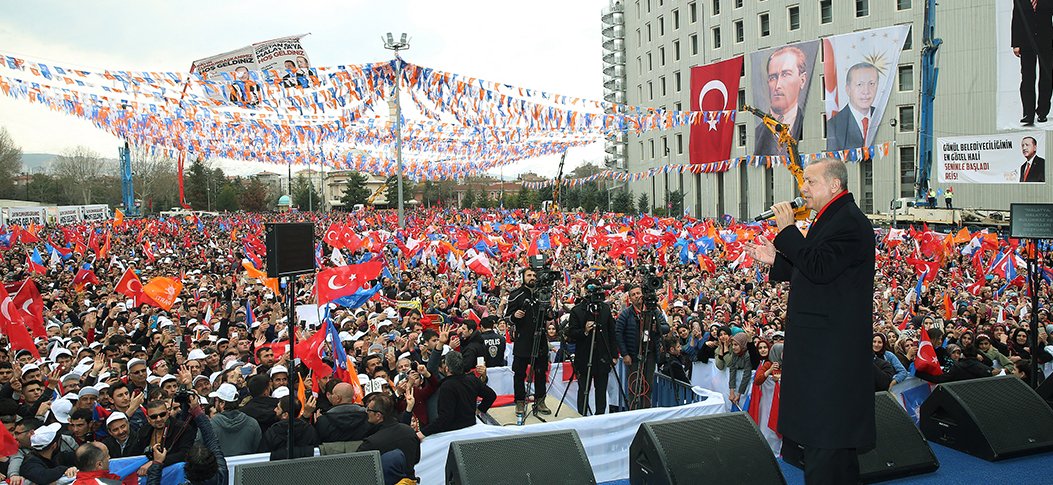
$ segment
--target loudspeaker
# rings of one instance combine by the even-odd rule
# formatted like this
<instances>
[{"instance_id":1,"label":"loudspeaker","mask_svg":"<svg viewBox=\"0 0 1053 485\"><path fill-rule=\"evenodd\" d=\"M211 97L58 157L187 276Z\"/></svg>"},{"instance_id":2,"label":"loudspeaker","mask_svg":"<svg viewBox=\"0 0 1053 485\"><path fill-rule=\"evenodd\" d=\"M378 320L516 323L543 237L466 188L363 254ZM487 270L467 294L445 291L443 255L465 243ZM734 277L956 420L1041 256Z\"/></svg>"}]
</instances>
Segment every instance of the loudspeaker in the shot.
<instances>
[{"instance_id":1,"label":"loudspeaker","mask_svg":"<svg viewBox=\"0 0 1053 485\"><path fill-rule=\"evenodd\" d=\"M875 448L859 455L860 480L865 483L872 483L900 477L932 472L939 468L939 462L914 422L891 393L882 391L875 394L876 442ZM787 463L803 469L803 446L791 440L784 438L782 450L782 459Z\"/></svg>"},{"instance_id":2,"label":"loudspeaker","mask_svg":"<svg viewBox=\"0 0 1053 485\"><path fill-rule=\"evenodd\" d=\"M1053 412L1034 391L1020 379L1008 376L1000 376L939 384L920 407L920 429L928 440L991 461L1053 449Z\"/></svg>"},{"instance_id":3,"label":"loudspeaker","mask_svg":"<svg viewBox=\"0 0 1053 485\"><path fill-rule=\"evenodd\" d=\"M266 272L269 277L286 276L313 272L315 268L314 253L314 223L267 223L265 227L266 265Z\"/></svg>"},{"instance_id":4,"label":"loudspeaker","mask_svg":"<svg viewBox=\"0 0 1053 485\"><path fill-rule=\"evenodd\" d=\"M384 480L381 468L381 454L377 451L370 451L296 459L263 462L235 466L233 481L233 485L284 485L300 483L343 483L384 485Z\"/></svg>"},{"instance_id":5,"label":"loudspeaker","mask_svg":"<svg viewBox=\"0 0 1053 485\"><path fill-rule=\"evenodd\" d=\"M450 444L445 471L447 485L502 485L539 484L596 485L595 477L577 433L571 430L520 435L512 437L455 441Z\"/></svg>"},{"instance_id":6,"label":"loudspeaker","mask_svg":"<svg viewBox=\"0 0 1053 485\"><path fill-rule=\"evenodd\" d=\"M642 423L629 448L629 480L632 485L662 485L708 483L786 483L781 471L769 446L752 420L744 411L707 416Z\"/></svg>"},{"instance_id":7,"label":"loudspeaker","mask_svg":"<svg viewBox=\"0 0 1053 485\"><path fill-rule=\"evenodd\" d=\"M1053 377L1048 377L1037 387L1036 392L1042 400L1044 400L1053 410Z\"/></svg>"}]
</instances>

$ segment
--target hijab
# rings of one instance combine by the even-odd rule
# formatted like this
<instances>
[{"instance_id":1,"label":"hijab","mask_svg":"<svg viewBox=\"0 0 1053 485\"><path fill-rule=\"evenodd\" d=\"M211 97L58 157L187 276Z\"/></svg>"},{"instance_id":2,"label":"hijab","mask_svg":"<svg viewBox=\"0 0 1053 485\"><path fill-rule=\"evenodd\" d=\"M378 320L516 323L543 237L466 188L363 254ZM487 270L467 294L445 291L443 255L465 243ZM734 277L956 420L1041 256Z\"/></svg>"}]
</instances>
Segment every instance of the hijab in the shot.
<instances>
[{"instance_id":1,"label":"hijab","mask_svg":"<svg viewBox=\"0 0 1053 485\"><path fill-rule=\"evenodd\" d=\"M784 343L775 343L770 347L769 352L769 360L774 364L781 364L783 359L783 355Z\"/></svg>"}]
</instances>

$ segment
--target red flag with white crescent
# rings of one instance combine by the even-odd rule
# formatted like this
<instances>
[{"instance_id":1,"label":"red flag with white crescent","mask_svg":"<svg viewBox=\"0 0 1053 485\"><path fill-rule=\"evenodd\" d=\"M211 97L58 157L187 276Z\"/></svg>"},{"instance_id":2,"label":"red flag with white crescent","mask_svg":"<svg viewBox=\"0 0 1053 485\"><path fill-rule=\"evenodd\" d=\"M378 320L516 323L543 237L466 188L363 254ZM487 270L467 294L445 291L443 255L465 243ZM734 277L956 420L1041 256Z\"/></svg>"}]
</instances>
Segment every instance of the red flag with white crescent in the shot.
<instances>
[{"instance_id":1,"label":"red flag with white crescent","mask_svg":"<svg viewBox=\"0 0 1053 485\"><path fill-rule=\"evenodd\" d=\"M700 118L694 121L691 126L689 147L690 163L698 164L725 160L729 159L735 132L735 123L724 114L708 113L718 111L736 110L738 106L738 95L740 74L743 64L743 56L738 56L727 60L706 65L693 67L691 71L691 111L696 112L702 111Z\"/></svg>"},{"instance_id":2,"label":"red flag with white crescent","mask_svg":"<svg viewBox=\"0 0 1053 485\"><path fill-rule=\"evenodd\" d=\"M942 375L942 370L937 358L934 347L927 334L925 328L920 329L919 347L918 352L915 358L915 366L917 370L933 375Z\"/></svg>"}]
</instances>

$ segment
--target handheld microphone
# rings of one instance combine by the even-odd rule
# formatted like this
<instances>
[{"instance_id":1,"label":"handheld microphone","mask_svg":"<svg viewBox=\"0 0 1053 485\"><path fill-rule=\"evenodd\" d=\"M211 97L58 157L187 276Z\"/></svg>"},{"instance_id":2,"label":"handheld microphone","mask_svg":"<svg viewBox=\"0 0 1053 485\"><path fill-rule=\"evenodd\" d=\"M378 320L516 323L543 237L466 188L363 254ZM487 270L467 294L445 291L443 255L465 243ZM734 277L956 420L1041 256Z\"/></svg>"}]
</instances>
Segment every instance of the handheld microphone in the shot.
<instances>
[{"instance_id":1,"label":"handheld microphone","mask_svg":"<svg viewBox=\"0 0 1053 485\"><path fill-rule=\"evenodd\" d=\"M760 221L768 219L774 217L774 211L770 209L753 218L755 222L756 221ZM793 209L799 208L805 205L805 200L801 197L797 197L791 201L790 204Z\"/></svg>"}]
</instances>

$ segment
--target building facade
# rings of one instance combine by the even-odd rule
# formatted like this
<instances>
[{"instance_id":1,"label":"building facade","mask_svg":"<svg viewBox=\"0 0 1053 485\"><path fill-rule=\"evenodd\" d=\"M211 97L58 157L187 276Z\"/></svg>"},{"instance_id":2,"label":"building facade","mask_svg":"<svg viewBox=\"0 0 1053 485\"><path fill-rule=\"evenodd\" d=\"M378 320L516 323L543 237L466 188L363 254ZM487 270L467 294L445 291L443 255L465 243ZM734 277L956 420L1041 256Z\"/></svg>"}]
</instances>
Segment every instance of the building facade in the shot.
<instances>
[{"instance_id":1,"label":"building facade","mask_svg":"<svg viewBox=\"0 0 1053 485\"><path fill-rule=\"evenodd\" d=\"M690 68L744 55L747 73L750 52L851 32L895 25L911 25L911 32L894 72L895 83L873 143L894 142L888 157L849 164L849 187L865 212L887 212L892 199L912 196L917 175L921 53L926 0L615 0L602 12L605 100L671 110L690 110ZM939 79L935 100L934 125L935 137L995 133L996 54L995 5L988 0L956 0L938 5L936 35L944 40L939 52ZM741 166L719 174L666 174L629 184L635 198L646 193L653 206L664 207L668 192L682 190L685 210L692 215L713 217L728 214L744 219L763 211L775 201L792 199L796 185L790 172L781 166L771 169ZM607 142L607 161L634 173L658 166L689 163L689 127L674 130L652 131ZM955 206L1007 210L1011 202L1050 202L1053 196L1047 185L981 185L955 184ZM801 153L824 152L826 144L821 61L817 58L810 87L799 148ZM731 158L752 154L756 117L740 111L737 117ZM751 99L752 89L768 89L764 86L751 86L749 76L740 78L739 103ZM934 167L930 173L930 186L945 189L938 182Z\"/></svg>"}]
</instances>

